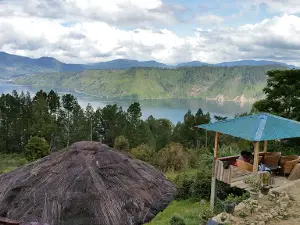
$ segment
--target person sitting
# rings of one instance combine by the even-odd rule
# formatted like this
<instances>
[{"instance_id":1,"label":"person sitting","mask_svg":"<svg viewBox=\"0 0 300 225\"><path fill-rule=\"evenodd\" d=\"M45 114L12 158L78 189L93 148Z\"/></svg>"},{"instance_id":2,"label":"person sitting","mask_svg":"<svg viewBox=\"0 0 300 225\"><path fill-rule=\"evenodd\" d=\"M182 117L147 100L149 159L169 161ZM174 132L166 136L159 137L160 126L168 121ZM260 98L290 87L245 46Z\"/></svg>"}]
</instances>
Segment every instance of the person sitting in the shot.
<instances>
[{"instance_id":1,"label":"person sitting","mask_svg":"<svg viewBox=\"0 0 300 225\"><path fill-rule=\"evenodd\" d=\"M249 158L250 160L249 153L250 152L245 151L241 151L240 155L238 159L239 160L246 162L250 163L249 162ZM237 160L234 164L234 166L237 166ZM251 153L250 154L251 156Z\"/></svg>"}]
</instances>

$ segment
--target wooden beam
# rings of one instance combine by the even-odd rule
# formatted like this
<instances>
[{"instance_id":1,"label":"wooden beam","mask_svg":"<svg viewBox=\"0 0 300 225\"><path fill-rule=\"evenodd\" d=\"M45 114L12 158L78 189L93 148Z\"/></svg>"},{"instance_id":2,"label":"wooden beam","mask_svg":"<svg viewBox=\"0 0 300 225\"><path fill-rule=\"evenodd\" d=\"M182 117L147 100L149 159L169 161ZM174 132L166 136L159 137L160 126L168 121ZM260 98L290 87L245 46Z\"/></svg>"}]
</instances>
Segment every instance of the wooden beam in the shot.
<instances>
[{"instance_id":1,"label":"wooden beam","mask_svg":"<svg viewBox=\"0 0 300 225\"><path fill-rule=\"evenodd\" d=\"M213 161L212 170L212 174L211 189L210 206L211 211L213 212L214 210L215 201L216 189L216 183L215 170L216 162L218 154L218 149L219 143L218 145L220 133L216 132L215 139L214 157Z\"/></svg>"},{"instance_id":2,"label":"wooden beam","mask_svg":"<svg viewBox=\"0 0 300 225\"><path fill-rule=\"evenodd\" d=\"M267 149L268 141L266 139L264 142L264 153L267 153Z\"/></svg>"},{"instance_id":3,"label":"wooden beam","mask_svg":"<svg viewBox=\"0 0 300 225\"><path fill-rule=\"evenodd\" d=\"M218 152L218 150L219 144L218 144L220 133L216 132L215 139L214 155L214 158L217 158Z\"/></svg>"},{"instance_id":4,"label":"wooden beam","mask_svg":"<svg viewBox=\"0 0 300 225\"><path fill-rule=\"evenodd\" d=\"M253 171L254 172L258 172L259 155L259 142L255 142L254 155Z\"/></svg>"}]
</instances>

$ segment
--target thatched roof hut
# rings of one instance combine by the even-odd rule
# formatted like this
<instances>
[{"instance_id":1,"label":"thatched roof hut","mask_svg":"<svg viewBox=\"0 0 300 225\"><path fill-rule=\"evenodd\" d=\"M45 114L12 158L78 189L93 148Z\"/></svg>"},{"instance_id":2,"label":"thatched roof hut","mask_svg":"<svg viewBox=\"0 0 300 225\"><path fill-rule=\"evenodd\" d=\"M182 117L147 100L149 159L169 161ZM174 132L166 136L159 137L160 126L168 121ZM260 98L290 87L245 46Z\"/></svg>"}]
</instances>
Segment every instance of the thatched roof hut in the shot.
<instances>
[{"instance_id":1,"label":"thatched roof hut","mask_svg":"<svg viewBox=\"0 0 300 225\"><path fill-rule=\"evenodd\" d=\"M174 197L176 193L176 187L164 178L162 174L154 168L146 163L132 158L98 142L79 142L74 144L66 151L56 152L44 158L6 174L0 176L0 216L19 221L25 224L29 222L46 223L50 225L136 225L145 223L152 219L157 213L165 208Z\"/></svg>"}]
</instances>

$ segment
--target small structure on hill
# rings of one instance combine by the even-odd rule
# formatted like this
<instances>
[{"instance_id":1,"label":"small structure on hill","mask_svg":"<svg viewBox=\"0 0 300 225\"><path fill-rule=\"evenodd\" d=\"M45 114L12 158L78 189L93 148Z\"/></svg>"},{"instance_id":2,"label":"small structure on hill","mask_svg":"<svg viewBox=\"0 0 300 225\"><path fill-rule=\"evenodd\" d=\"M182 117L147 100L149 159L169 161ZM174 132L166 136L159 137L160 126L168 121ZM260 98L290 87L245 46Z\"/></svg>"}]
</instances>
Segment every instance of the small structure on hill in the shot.
<instances>
[{"instance_id":1,"label":"small structure on hill","mask_svg":"<svg viewBox=\"0 0 300 225\"><path fill-rule=\"evenodd\" d=\"M68 150L57 152L14 171L0 176L0 216L10 220L16 220L23 224L30 222L37 222L43 224L58 225L136 225L148 222L159 212L163 210L173 199L176 193L175 185L166 180L162 173L146 163L132 158L98 142L79 142L72 145Z\"/></svg>"},{"instance_id":2,"label":"small structure on hill","mask_svg":"<svg viewBox=\"0 0 300 225\"><path fill-rule=\"evenodd\" d=\"M300 122L292 120L266 113L258 113L260 114L255 114L222 121L208 124L200 125L200 128L216 132L214 154L214 163L212 171L211 198L211 208L213 211L215 196L216 180L222 181L236 187L247 188L247 186L243 181L245 177L255 175L261 176L264 173L268 173L265 171L259 172L259 164L266 165L272 170L274 175L281 174L284 176L273 176L274 185L279 186L291 180L300 179L300 155L286 156L282 156L280 152L267 152L267 143L271 140L277 140L291 138L300 137ZM219 158L218 157L219 138L220 134L227 134L236 137L242 138L253 142L254 150L253 156L254 160L253 164L239 160L239 156L234 156ZM259 145L262 140L264 144L264 152L259 152ZM289 175L287 180L285 175ZM237 166L234 166L236 161Z\"/></svg>"}]
</instances>

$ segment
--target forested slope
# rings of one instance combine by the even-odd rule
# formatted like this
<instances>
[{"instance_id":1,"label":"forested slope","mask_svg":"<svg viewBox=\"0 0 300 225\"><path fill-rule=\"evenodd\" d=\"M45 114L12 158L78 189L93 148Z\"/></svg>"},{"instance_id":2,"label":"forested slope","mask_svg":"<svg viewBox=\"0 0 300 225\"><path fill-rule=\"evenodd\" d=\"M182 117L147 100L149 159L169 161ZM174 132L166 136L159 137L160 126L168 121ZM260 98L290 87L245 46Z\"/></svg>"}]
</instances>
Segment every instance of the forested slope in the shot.
<instances>
[{"instance_id":1,"label":"forested slope","mask_svg":"<svg viewBox=\"0 0 300 225\"><path fill-rule=\"evenodd\" d=\"M64 73L50 73L25 76L14 81L16 84L24 84L39 88L50 89L61 89L73 91L83 92L91 95L110 98L133 98L137 97L141 99L185 98L214 98L221 95L224 100L232 100L239 96L244 95L245 99L256 98L260 98L263 94L262 89L266 84L266 72L270 70L284 68L278 65L270 66L250 66L228 67L219 67L207 66L187 68L168 69L156 68L134 68L127 70L87 70L82 72Z\"/></svg>"}]
</instances>

